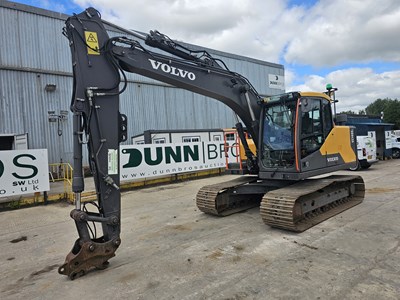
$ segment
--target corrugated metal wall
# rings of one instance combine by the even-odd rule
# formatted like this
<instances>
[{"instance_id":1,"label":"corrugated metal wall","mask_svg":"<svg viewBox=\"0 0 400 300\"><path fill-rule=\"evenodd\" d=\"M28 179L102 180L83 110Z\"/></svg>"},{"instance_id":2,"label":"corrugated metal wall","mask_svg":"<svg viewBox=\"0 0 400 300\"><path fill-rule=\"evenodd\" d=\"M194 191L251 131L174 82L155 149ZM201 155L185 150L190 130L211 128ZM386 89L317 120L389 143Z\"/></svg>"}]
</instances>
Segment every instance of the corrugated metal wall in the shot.
<instances>
[{"instance_id":1,"label":"corrugated metal wall","mask_svg":"<svg viewBox=\"0 0 400 300\"><path fill-rule=\"evenodd\" d=\"M72 91L72 70L68 40L61 34L65 16L51 12L9 2L1 2L0 10L0 134L15 134L28 133L29 148L49 148L49 162L72 161L72 117L70 113L66 120L59 122L49 122L49 111L53 111L57 114L64 110L69 110ZM121 95L121 112L128 116L128 142L131 136L139 134L146 130L227 128L234 126L233 112L223 104L215 100L180 89L134 74L128 74L129 82L126 92ZM271 64L220 52L209 50L212 54L221 59L232 69L249 78L261 95L272 95L283 91L270 89L267 84L268 74L284 75L283 66ZM56 84L56 90L52 92L45 90L46 84ZM121 35L117 29L110 31L110 36Z\"/></svg>"},{"instance_id":2,"label":"corrugated metal wall","mask_svg":"<svg viewBox=\"0 0 400 300\"><path fill-rule=\"evenodd\" d=\"M0 41L1 45L0 58L0 62L1 66L10 66L61 72L72 72L69 47L68 46L68 40L61 34L63 25L62 20L8 8L0 7Z\"/></svg>"}]
</instances>

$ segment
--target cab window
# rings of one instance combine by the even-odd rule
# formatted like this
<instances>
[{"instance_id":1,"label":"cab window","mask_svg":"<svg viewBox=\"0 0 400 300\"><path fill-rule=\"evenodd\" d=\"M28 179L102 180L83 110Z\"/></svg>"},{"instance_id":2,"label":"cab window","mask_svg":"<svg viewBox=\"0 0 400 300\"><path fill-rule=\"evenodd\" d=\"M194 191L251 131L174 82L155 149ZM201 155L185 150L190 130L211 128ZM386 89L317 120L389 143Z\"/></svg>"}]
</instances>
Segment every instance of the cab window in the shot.
<instances>
[{"instance_id":1,"label":"cab window","mask_svg":"<svg viewBox=\"0 0 400 300\"><path fill-rule=\"evenodd\" d=\"M329 101L325 99L322 99L321 101L323 128L324 133L324 137L325 139L333 128L333 121L331 109L331 105Z\"/></svg>"}]
</instances>

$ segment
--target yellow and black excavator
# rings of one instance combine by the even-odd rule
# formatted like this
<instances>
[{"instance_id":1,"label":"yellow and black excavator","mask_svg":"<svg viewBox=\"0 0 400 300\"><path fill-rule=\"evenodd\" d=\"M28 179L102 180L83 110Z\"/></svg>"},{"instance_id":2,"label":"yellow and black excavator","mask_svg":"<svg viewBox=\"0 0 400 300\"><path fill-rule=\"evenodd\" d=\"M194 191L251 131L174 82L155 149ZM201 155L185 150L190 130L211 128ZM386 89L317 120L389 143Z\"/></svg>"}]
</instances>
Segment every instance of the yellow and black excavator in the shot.
<instances>
[{"instance_id":1,"label":"yellow and black excavator","mask_svg":"<svg viewBox=\"0 0 400 300\"><path fill-rule=\"evenodd\" d=\"M247 156L248 174L234 180L201 188L196 197L197 206L204 213L220 216L224 216L259 205L262 219L269 226L300 232L363 201L365 189L363 180L360 176L334 175L315 178L311 177L349 168L356 164L356 143L355 128L344 126L335 126L332 114L332 100L328 95L334 91L330 88L327 93L301 92L292 92L267 98L261 97L249 81L243 76L229 69L221 60L213 58L207 51L193 51L157 31L144 35L131 31L133 38L121 37L109 37L97 9L89 8L82 12L67 19L64 31L71 47L74 85L71 106L73 117L74 162L73 185L76 203L71 215L76 225L79 236L64 263L58 271L72 279L83 275L92 268L104 269L120 244L121 214L119 180L119 171L111 167L119 158L119 143L127 139L127 117L119 112L119 96L127 87L125 72L132 72L216 99L231 108L237 116L236 127ZM83 144L87 144L90 164L96 187L98 212L89 212L81 201L81 194L84 189L82 169ZM244 124L256 147L256 153L252 153L247 145L242 123ZM102 236L98 237L88 224L101 224Z\"/></svg>"}]
</instances>

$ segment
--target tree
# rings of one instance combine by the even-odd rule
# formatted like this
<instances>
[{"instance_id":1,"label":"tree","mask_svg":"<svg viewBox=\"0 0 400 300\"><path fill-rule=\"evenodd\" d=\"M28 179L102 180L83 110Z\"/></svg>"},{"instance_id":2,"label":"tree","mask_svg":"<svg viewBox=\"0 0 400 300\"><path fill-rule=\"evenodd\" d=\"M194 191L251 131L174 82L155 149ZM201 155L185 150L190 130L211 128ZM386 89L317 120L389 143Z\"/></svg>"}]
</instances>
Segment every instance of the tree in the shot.
<instances>
[{"instance_id":1,"label":"tree","mask_svg":"<svg viewBox=\"0 0 400 300\"><path fill-rule=\"evenodd\" d=\"M365 110L360 110L357 112L350 110L346 111L342 111L339 113L343 114L354 115L366 115L366 114Z\"/></svg>"},{"instance_id":2,"label":"tree","mask_svg":"<svg viewBox=\"0 0 400 300\"><path fill-rule=\"evenodd\" d=\"M396 99L392 99L388 98L382 99L379 98L369 105L367 106L365 110L368 115L381 115L383 112L383 121L388 123L392 123L395 124L395 129L396 129L400 128L400 102Z\"/></svg>"},{"instance_id":3,"label":"tree","mask_svg":"<svg viewBox=\"0 0 400 300\"><path fill-rule=\"evenodd\" d=\"M366 115L366 111L364 110L359 110L358 113L358 115Z\"/></svg>"},{"instance_id":4,"label":"tree","mask_svg":"<svg viewBox=\"0 0 400 300\"><path fill-rule=\"evenodd\" d=\"M340 112L341 114L354 115L357 113L351 110L347 110L349 111L344 111Z\"/></svg>"}]
</instances>

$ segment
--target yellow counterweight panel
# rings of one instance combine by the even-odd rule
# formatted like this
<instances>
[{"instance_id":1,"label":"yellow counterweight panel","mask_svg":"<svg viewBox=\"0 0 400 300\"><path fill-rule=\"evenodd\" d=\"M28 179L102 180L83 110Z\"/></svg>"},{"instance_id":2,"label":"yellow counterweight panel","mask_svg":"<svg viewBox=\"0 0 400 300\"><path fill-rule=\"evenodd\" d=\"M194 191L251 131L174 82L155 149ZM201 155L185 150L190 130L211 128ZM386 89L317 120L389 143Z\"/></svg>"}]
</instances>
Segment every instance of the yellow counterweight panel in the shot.
<instances>
[{"instance_id":1,"label":"yellow counterweight panel","mask_svg":"<svg viewBox=\"0 0 400 300\"><path fill-rule=\"evenodd\" d=\"M335 126L331 131L328 136L324 143L320 149L321 155L334 154L339 153L345 162L345 163L349 163L356 160L356 154L351 146L350 129L348 126Z\"/></svg>"}]
</instances>

